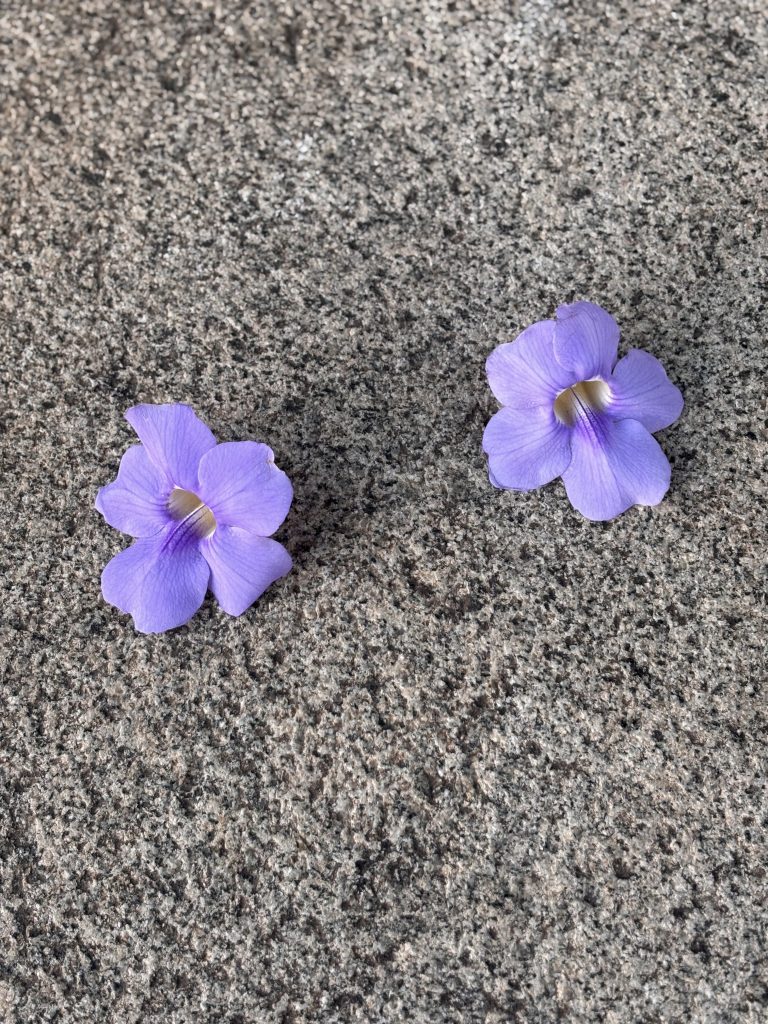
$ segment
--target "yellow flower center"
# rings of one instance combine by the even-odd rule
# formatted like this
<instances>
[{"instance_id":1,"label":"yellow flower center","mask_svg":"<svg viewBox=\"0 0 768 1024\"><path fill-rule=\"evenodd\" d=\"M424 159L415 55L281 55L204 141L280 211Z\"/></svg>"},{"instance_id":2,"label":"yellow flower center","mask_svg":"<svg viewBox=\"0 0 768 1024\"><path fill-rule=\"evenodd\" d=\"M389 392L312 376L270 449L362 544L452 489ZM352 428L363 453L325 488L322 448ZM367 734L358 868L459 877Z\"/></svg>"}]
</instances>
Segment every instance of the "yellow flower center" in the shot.
<instances>
[{"instance_id":1,"label":"yellow flower center","mask_svg":"<svg viewBox=\"0 0 768 1024\"><path fill-rule=\"evenodd\" d=\"M168 512L174 520L185 522L188 526L198 537L203 538L211 536L216 528L216 520L210 508L202 502L200 498L192 492L175 486L168 499Z\"/></svg>"},{"instance_id":2,"label":"yellow flower center","mask_svg":"<svg viewBox=\"0 0 768 1024\"><path fill-rule=\"evenodd\" d=\"M554 404L554 412L557 419L562 423L568 426L573 426L579 418L588 417L590 412L598 412L606 409L610 396L610 390L607 384L599 378L580 382L564 390L557 395Z\"/></svg>"}]
</instances>

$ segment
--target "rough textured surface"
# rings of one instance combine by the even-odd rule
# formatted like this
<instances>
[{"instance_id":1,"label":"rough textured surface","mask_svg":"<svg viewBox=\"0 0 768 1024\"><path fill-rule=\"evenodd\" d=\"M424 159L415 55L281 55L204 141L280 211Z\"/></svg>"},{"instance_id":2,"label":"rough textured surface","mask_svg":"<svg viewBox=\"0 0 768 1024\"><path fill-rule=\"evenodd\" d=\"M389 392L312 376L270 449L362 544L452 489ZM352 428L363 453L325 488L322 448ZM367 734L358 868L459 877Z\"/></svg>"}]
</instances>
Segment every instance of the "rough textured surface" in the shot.
<instances>
[{"instance_id":1,"label":"rough textured surface","mask_svg":"<svg viewBox=\"0 0 768 1024\"><path fill-rule=\"evenodd\" d=\"M764 630L765 366L766 25L761 3L360 2L319 0L292 9L260 3L14 2L0 13L3 552L0 868L0 1008L10 1022L420 1022L759 1022L768 1018ZM188 400L222 439L266 439L294 481L297 501L282 533L296 570L241 620L227 619L210 601L187 629L147 639L100 599L99 570L125 542L91 507L133 436L121 414L134 401ZM616 312L625 340L657 354L688 399L683 419L660 438L673 464L673 489L659 509L635 509L609 525L588 524L569 508L561 483L524 496L490 489L479 441L494 406L482 370L489 349L572 297L589 297Z\"/></svg>"}]
</instances>

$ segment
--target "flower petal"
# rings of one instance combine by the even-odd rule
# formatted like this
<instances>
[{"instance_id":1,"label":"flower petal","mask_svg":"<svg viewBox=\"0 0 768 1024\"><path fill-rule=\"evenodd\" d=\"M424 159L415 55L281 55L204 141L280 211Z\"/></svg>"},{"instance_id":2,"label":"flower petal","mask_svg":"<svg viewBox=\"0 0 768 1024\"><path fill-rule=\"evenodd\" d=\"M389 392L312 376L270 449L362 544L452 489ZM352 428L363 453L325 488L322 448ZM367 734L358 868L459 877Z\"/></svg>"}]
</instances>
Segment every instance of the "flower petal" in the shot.
<instances>
[{"instance_id":1,"label":"flower petal","mask_svg":"<svg viewBox=\"0 0 768 1024\"><path fill-rule=\"evenodd\" d=\"M210 507L218 525L240 527L260 536L267 536L275 532L286 517L291 504L293 493L290 481L285 473L275 466L273 452L267 445L249 441L221 443L204 455L199 464L199 497Z\"/></svg>"},{"instance_id":2,"label":"flower petal","mask_svg":"<svg viewBox=\"0 0 768 1024\"><path fill-rule=\"evenodd\" d=\"M560 365L572 372L577 381L608 377L616 360L619 340L619 328L614 318L599 306L589 302L578 302L573 304L560 306L556 312L557 319L554 334L554 353Z\"/></svg>"},{"instance_id":3,"label":"flower petal","mask_svg":"<svg viewBox=\"0 0 768 1024\"><path fill-rule=\"evenodd\" d=\"M155 405L141 404L128 409L125 416L143 443L151 460L165 475L172 485L195 492L198 484L197 468L203 454L217 444L213 434L187 404L171 404Z\"/></svg>"},{"instance_id":4,"label":"flower petal","mask_svg":"<svg viewBox=\"0 0 768 1024\"><path fill-rule=\"evenodd\" d=\"M156 534L168 524L167 501L171 489L164 474L151 462L143 445L135 445L127 450L122 457L116 480L100 489L94 505L110 526L135 537L147 537Z\"/></svg>"},{"instance_id":5,"label":"flower petal","mask_svg":"<svg viewBox=\"0 0 768 1024\"><path fill-rule=\"evenodd\" d=\"M489 457L489 475L493 486L519 490L531 490L553 480L564 472L570 462L570 430L557 421L551 409L543 407L524 411L504 407L491 418L484 432L483 446Z\"/></svg>"},{"instance_id":6,"label":"flower petal","mask_svg":"<svg viewBox=\"0 0 768 1024\"><path fill-rule=\"evenodd\" d=\"M489 384L496 398L504 405L519 409L525 409L540 406L551 406L557 393L576 381L557 361L554 354L554 321L548 320L535 323L522 332L515 341L498 346L487 359L486 368Z\"/></svg>"},{"instance_id":7,"label":"flower petal","mask_svg":"<svg viewBox=\"0 0 768 1024\"><path fill-rule=\"evenodd\" d=\"M179 541L180 530L175 524L156 536L137 540L132 546L116 555L107 565L102 574L102 592L106 601L133 616L136 629L143 633L158 633L185 624L200 607L204 599L210 576L210 570L196 543L188 539L184 542Z\"/></svg>"},{"instance_id":8,"label":"flower petal","mask_svg":"<svg viewBox=\"0 0 768 1024\"><path fill-rule=\"evenodd\" d=\"M612 396L607 410L611 416L617 419L635 419L650 431L657 431L672 424L680 415L684 405L681 391L669 380L661 363L649 353L634 348L618 362L609 381Z\"/></svg>"},{"instance_id":9,"label":"flower petal","mask_svg":"<svg viewBox=\"0 0 768 1024\"><path fill-rule=\"evenodd\" d=\"M218 528L212 536L201 543L201 551L211 569L210 587L222 609L229 614L237 616L241 614L276 580L289 572L292 565L291 557L285 548L276 541L256 535L239 527L225 526Z\"/></svg>"},{"instance_id":10,"label":"flower petal","mask_svg":"<svg viewBox=\"0 0 768 1024\"><path fill-rule=\"evenodd\" d=\"M572 431L571 442L572 459L562 478L569 498L574 507L588 519L600 521L612 519L634 504L657 505L664 496L670 483L670 465L660 446L644 426L634 420L611 420L605 415L578 422Z\"/></svg>"}]
</instances>

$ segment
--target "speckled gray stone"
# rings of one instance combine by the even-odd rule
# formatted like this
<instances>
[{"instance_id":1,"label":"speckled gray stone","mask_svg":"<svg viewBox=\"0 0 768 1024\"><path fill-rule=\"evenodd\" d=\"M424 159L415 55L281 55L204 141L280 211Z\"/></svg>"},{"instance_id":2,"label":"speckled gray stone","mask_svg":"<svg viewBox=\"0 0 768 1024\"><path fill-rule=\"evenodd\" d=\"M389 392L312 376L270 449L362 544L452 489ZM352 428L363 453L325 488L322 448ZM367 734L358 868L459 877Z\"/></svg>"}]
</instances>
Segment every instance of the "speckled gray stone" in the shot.
<instances>
[{"instance_id":1,"label":"speckled gray stone","mask_svg":"<svg viewBox=\"0 0 768 1024\"><path fill-rule=\"evenodd\" d=\"M0 1017L13 1023L514 1024L727 1024L768 1020L765 609L766 136L768 45L763 3L589 3L311 0L307 3L12 1L0 8L0 464L3 498L0 754ZM125 542L91 507L133 437L121 413L134 402L189 401L222 439L266 439L295 484L296 502L280 536L295 557L295 571L238 621L209 602L187 628L145 638L100 598L99 571ZM688 401L682 420L659 437L674 467L665 503L593 525L571 510L560 482L530 494L499 493L488 486L480 435L495 406L483 376L487 352L572 297L592 298L616 313L627 346L659 356Z\"/></svg>"}]
</instances>

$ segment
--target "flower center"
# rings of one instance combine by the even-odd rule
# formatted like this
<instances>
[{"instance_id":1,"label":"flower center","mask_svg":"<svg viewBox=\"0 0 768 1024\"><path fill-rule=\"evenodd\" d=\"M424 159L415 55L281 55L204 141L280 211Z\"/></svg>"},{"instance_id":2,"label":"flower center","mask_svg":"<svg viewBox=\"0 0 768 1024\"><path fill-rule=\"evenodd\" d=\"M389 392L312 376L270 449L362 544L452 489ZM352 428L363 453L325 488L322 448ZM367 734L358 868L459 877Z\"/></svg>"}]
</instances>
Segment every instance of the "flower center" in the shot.
<instances>
[{"instance_id":1,"label":"flower center","mask_svg":"<svg viewBox=\"0 0 768 1024\"><path fill-rule=\"evenodd\" d=\"M173 519L185 523L198 537L203 538L211 536L216 528L216 520L210 508L202 502L198 496L192 492L175 486L169 497L167 507L169 513Z\"/></svg>"},{"instance_id":2,"label":"flower center","mask_svg":"<svg viewBox=\"0 0 768 1024\"><path fill-rule=\"evenodd\" d=\"M568 426L573 426L580 417L588 417L590 412L599 412L606 408L610 395L610 390L607 384L600 379L584 380L565 389L557 395L554 404L554 414L560 422Z\"/></svg>"}]
</instances>

